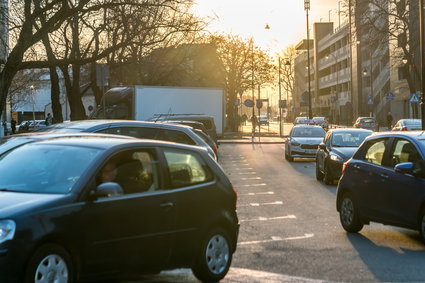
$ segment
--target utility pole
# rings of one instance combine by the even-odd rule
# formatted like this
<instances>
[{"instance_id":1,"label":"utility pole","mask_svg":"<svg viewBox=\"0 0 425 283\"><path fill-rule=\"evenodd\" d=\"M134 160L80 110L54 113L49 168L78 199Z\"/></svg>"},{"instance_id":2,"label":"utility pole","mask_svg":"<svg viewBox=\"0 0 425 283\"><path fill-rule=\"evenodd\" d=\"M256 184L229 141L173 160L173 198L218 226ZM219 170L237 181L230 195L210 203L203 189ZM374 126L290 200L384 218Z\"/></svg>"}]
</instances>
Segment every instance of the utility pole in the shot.
<instances>
[{"instance_id":1,"label":"utility pole","mask_svg":"<svg viewBox=\"0 0 425 283\"><path fill-rule=\"evenodd\" d=\"M310 52L309 26L309 14L308 12L310 8L310 0L304 0L304 6L306 13L307 36L307 62L308 82L308 90L309 110L309 117L307 118L311 119L313 118L312 111L311 93L310 66Z\"/></svg>"},{"instance_id":2,"label":"utility pole","mask_svg":"<svg viewBox=\"0 0 425 283\"><path fill-rule=\"evenodd\" d=\"M419 7L420 29L420 38L421 70L421 112L422 130L425 130L425 96L424 98L425 92L425 68L424 41L425 37L424 20L424 14L423 10L424 8L423 4L423 0L419 0Z\"/></svg>"}]
</instances>

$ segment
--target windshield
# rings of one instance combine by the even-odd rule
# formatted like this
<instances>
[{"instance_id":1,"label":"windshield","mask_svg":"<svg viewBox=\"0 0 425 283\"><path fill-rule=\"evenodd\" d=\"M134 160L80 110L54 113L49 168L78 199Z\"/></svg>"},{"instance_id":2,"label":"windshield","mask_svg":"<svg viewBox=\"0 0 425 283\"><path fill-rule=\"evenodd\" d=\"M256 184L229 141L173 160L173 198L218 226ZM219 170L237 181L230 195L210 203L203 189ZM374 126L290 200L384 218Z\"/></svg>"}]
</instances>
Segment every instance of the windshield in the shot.
<instances>
[{"instance_id":1,"label":"windshield","mask_svg":"<svg viewBox=\"0 0 425 283\"><path fill-rule=\"evenodd\" d=\"M27 144L0 156L0 190L5 191L11 191L37 193L65 194L71 191L74 185L85 171L90 167L94 159L98 156L101 151L100 149L71 146L66 146L38 144Z\"/></svg>"},{"instance_id":2,"label":"windshield","mask_svg":"<svg viewBox=\"0 0 425 283\"><path fill-rule=\"evenodd\" d=\"M361 118L360 123L375 123L376 122L375 119L371 118L366 118L368 119L362 119Z\"/></svg>"},{"instance_id":3,"label":"windshield","mask_svg":"<svg viewBox=\"0 0 425 283\"><path fill-rule=\"evenodd\" d=\"M322 128L310 127L303 127L301 128L294 128L292 134L293 137L324 137L324 136L326 132Z\"/></svg>"},{"instance_id":4,"label":"windshield","mask_svg":"<svg viewBox=\"0 0 425 283\"><path fill-rule=\"evenodd\" d=\"M17 138L6 138L0 139L0 154L2 154L10 150L23 144L28 143L34 140L33 138L29 137L19 137Z\"/></svg>"},{"instance_id":5,"label":"windshield","mask_svg":"<svg viewBox=\"0 0 425 283\"><path fill-rule=\"evenodd\" d=\"M358 147L364 140L367 136L371 135L371 133L369 132L339 132L334 134L333 133L331 142L332 146L339 147Z\"/></svg>"},{"instance_id":6,"label":"windshield","mask_svg":"<svg viewBox=\"0 0 425 283\"><path fill-rule=\"evenodd\" d=\"M404 123L407 125L411 126L415 125L413 126L419 126L421 125L421 121L419 120L406 120Z\"/></svg>"}]
</instances>

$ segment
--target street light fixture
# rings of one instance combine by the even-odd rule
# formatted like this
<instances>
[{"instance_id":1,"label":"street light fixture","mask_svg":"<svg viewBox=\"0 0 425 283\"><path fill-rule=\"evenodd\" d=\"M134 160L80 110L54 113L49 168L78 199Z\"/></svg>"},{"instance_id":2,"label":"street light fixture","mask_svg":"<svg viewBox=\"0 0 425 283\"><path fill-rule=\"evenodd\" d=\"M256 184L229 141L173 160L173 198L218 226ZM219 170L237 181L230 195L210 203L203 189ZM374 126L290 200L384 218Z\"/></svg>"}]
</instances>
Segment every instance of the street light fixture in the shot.
<instances>
[{"instance_id":1,"label":"street light fixture","mask_svg":"<svg viewBox=\"0 0 425 283\"><path fill-rule=\"evenodd\" d=\"M34 85L30 85L31 93L32 103L32 107L33 121L35 121L35 100L34 89Z\"/></svg>"}]
</instances>

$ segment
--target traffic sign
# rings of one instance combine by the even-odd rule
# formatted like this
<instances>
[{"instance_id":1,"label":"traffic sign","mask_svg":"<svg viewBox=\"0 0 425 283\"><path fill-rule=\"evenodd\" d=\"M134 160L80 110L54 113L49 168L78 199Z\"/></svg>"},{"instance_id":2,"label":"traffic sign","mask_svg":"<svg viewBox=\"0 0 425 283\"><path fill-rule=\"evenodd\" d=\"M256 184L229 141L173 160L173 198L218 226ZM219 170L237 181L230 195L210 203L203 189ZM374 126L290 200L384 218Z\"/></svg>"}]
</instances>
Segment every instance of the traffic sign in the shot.
<instances>
[{"instance_id":1,"label":"traffic sign","mask_svg":"<svg viewBox=\"0 0 425 283\"><path fill-rule=\"evenodd\" d=\"M390 101L394 100L395 96L393 93L390 92L386 94L386 101Z\"/></svg>"},{"instance_id":2,"label":"traffic sign","mask_svg":"<svg viewBox=\"0 0 425 283\"><path fill-rule=\"evenodd\" d=\"M261 109L263 105L263 103L261 99L259 100L257 100L256 103L256 107L259 109Z\"/></svg>"},{"instance_id":3,"label":"traffic sign","mask_svg":"<svg viewBox=\"0 0 425 283\"><path fill-rule=\"evenodd\" d=\"M372 95L369 95L368 98L368 103L369 105L373 104L373 99Z\"/></svg>"},{"instance_id":4,"label":"traffic sign","mask_svg":"<svg viewBox=\"0 0 425 283\"><path fill-rule=\"evenodd\" d=\"M410 96L410 103L418 103L420 102L420 98L418 93L412 93L408 96Z\"/></svg>"},{"instance_id":5,"label":"traffic sign","mask_svg":"<svg viewBox=\"0 0 425 283\"><path fill-rule=\"evenodd\" d=\"M252 100L251 99L247 99L244 101L244 105L247 107L253 107L253 103L254 104Z\"/></svg>"}]
</instances>

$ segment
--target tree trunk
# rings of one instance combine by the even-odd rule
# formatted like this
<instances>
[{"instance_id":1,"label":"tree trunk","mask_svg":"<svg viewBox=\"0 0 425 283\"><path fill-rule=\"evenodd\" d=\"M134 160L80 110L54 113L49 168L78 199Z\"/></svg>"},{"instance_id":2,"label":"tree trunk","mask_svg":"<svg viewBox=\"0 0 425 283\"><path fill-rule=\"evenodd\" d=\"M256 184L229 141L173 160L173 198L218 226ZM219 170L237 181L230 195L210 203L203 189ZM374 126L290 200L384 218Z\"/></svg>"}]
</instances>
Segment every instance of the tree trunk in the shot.
<instances>
[{"instance_id":1,"label":"tree trunk","mask_svg":"<svg viewBox=\"0 0 425 283\"><path fill-rule=\"evenodd\" d=\"M59 77L58 75L55 67L50 67L49 69L50 73L51 87L51 95L52 109L54 122L57 123L63 122L62 111L62 109L60 101L60 94Z\"/></svg>"}]
</instances>

